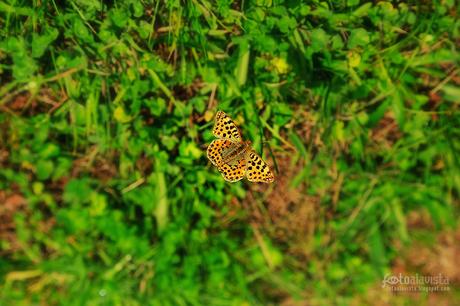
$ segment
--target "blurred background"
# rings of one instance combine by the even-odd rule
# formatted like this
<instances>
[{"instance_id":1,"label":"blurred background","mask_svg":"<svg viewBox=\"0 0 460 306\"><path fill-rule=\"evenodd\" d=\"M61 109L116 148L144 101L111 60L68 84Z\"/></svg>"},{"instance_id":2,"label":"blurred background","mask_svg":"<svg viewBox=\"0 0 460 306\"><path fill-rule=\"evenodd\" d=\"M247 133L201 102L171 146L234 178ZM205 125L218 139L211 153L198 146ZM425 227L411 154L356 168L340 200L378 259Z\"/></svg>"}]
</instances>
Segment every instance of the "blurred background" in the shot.
<instances>
[{"instance_id":1,"label":"blurred background","mask_svg":"<svg viewBox=\"0 0 460 306\"><path fill-rule=\"evenodd\" d=\"M195 0L190 1L0 0L0 305L408 305L460 305L460 228L458 224L460 181L459 53L460 25L456 1L383 1ZM218 109L227 112L271 167L277 180L271 184L256 184L243 180L233 184L226 182L206 158L206 147L212 140L213 117ZM413 290L414 279L406 283L403 277L425 277ZM433 276L445 281L435 283Z\"/></svg>"}]
</instances>

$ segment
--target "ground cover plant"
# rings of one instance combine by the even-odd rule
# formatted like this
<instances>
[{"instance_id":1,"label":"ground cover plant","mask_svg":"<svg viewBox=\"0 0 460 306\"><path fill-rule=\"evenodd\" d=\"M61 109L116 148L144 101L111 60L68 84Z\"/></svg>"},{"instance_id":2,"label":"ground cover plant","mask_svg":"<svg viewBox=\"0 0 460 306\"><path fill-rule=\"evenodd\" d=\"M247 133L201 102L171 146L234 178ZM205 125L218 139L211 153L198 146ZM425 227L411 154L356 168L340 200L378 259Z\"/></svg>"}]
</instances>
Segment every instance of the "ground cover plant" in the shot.
<instances>
[{"instance_id":1,"label":"ground cover plant","mask_svg":"<svg viewBox=\"0 0 460 306\"><path fill-rule=\"evenodd\" d=\"M370 1L194 0L190 1L0 0L0 305L403 305L412 303L453 305L458 303L460 229L458 225L460 181L459 53L460 31L456 1ZM206 158L206 147L214 138L212 131L214 116L221 109L231 116L274 172L274 183L226 182ZM442 275L449 280L448 292L394 292L381 286L383 278L399 274Z\"/></svg>"}]
</instances>

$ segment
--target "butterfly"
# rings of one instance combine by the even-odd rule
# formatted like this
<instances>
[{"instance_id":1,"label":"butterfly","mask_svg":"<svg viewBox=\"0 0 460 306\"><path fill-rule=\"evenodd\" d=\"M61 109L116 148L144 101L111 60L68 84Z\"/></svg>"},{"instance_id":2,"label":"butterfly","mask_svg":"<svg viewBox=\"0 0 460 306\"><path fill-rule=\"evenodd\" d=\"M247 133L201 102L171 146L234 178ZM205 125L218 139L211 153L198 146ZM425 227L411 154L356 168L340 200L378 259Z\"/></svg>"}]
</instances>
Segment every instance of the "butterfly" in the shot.
<instances>
[{"instance_id":1,"label":"butterfly","mask_svg":"<svg viewBox=\"0 0 460 306\"><path fill-rule=\"evenodd\" d=\"M250 141L243 141L239 129L230 117L222 111L218 111L216 115L213 131L214 136L218 138L211 142L207 149L207 156L211 163L216 166L226 181L235 182L241 180L245 175L249 181L256 182L262 182L269 183L274 181L274 176L266 162L252 149Z\"/></svg>"}]
</instances>

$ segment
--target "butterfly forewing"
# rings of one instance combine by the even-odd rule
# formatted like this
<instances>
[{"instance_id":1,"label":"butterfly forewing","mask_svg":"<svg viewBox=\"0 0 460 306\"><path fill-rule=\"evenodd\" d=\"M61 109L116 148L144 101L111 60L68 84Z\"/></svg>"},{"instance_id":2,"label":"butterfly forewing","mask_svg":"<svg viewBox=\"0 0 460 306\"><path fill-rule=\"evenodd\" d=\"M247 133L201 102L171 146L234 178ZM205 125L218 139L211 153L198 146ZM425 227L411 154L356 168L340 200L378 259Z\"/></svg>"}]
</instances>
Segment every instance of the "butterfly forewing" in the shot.
<instances>
[{"instance_id":1,"label":"butterfly forewing","mask_svg":"<svg viewBox=\"0 0 460 306\"><path fill-rule=\"evenodd\" d=\"M247 155L247 162L246 175L248 180L254 182L274 182L274 176L269 167L265 162L254 150L250 150Z\"/></svg>"},{"instance_id":2,"label":"butterfly forewing","mask_svg":"<svg viewBox=\"0 0 460 306\"><path fill-rule=\"evenodd\" d=\"M222 138L229 139L235 142L241 142L242 138L238 128L231 118L222 111L219 111L216 115L215 124L213 130L213 134L218 138Z\"/></svg>"}]
</instances>

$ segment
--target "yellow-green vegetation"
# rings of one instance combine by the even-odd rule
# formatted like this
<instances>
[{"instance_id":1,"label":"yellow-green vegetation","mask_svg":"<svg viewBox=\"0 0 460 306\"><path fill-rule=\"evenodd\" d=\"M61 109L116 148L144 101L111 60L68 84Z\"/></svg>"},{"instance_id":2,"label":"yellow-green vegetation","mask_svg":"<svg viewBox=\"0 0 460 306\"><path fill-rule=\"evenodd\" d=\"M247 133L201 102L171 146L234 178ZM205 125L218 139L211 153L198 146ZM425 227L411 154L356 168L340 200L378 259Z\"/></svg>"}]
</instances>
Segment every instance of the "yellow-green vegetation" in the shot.
<instances>
[{"instance_id":1,"label":"yellow-green vegetation","mask_svg":"<svg viewBox=\"0 0 460 306\"><path fill-rule=\"evenodd\" d=\"M459 300L458 258L442 255L459 253L460 136L459 9L455 0L419 1L386 1L196 0L190 1L0 0L0 305L325 305L398 304L425 303L439 297L452 304ZM244 180L233 184L226 182L206 158L206 147L212 140L213 117L218 109L229 114L276 174L274 184L254 184ZM394 295L381 286L383 277L396 272L436 275L440 273L451 277L450 292Z\"/></svg>"}]
</instances>

